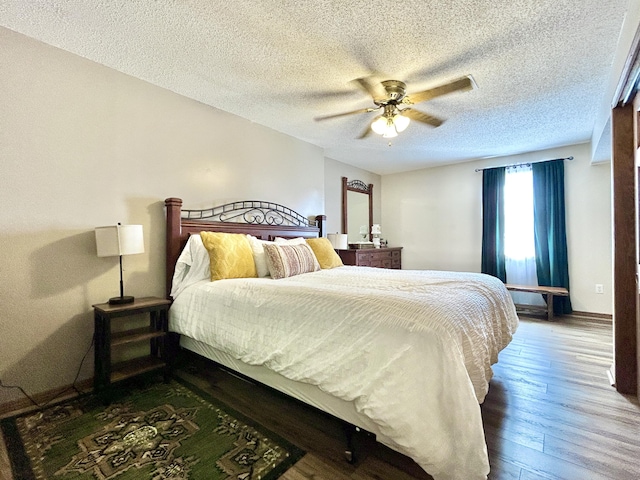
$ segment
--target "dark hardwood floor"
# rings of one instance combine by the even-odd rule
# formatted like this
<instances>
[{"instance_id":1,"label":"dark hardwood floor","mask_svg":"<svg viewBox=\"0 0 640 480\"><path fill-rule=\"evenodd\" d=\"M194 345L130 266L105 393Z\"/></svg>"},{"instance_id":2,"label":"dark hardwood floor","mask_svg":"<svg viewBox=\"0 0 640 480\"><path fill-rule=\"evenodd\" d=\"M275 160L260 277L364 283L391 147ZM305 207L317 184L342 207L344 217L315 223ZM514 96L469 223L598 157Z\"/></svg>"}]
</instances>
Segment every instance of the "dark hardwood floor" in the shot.
<instances>
[{"instance_id":1,"label":"dark hardwood floor","mask_svg":"<svg viewBox=\"0 0 640 480\"><path fill-rule=\"evenodd\" d=\"M559 317L555 323L521 316L521 324L511 344L501 353L482 412L491 467L490 480L564 479L569 480L640 480L640 407L635 399L618 394L610 384L606 373L612 362L612 326L608 322L572 317ZM358 460L354 466L344 461L345 438L342 424L334 419L265 388L251 385L222 371L204 373L205 369L197 368L198 373L184 373L192 380L207 388L215 396L305 449L309 453L280 478L287 480L374 480L430 479L427 475L409 459L380 445L364 434L358 437Z\"/></svg>"},{"instance_id":2,"label":"dark hardwood floor","mask_svg":"<svg viewBox=\"0 0 640 480\"><path fill-rule=\"evenodd\" d=\"M564 479L569 480L640 479L640 407L635 399L618 394L609 384L606 372L612 361L612 328L610 323L561 316L554 322L521 317L522 321L513 341L501 354L489 392L482 409L491 469L490 480ZM337 420L267 388L251 384L227 373L194 356L187 356L178 373L229 405L306 450L307 454L280 478L284 480L390 480L431 479L413 461L377 443L364 432L356 437L357 463L346 463L343 454L346 444L344 426ZM0 454L0 472L5 470Z\"/></svg>"}]
</instances>

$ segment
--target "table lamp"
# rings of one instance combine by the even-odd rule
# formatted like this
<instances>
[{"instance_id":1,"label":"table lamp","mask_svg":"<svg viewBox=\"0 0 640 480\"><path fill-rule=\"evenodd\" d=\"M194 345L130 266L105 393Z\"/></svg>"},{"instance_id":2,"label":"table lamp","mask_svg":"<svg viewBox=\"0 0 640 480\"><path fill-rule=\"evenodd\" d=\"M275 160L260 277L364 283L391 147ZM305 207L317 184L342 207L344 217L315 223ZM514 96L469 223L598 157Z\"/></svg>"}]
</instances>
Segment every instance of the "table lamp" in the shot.
<instances>
[{"instance_id":1,"label":"table lamp","mask_svg":"<svg viewBox=\"0 0 640 480\"><path fill-rule=\"evenodd\" d=\"M124 296L123 279L122 256L125 255L144 253L143 230L142 225L121 225L119 222L118 225L112 226L97 227L95 230L97 253L97 257L119 256L120 270L120 297L109 298L109 304L126 304L134 302L134 296Z\"/></svg>"},{"instance_id":2,"label":"table lamp","mask_svg":"<svg viewBox=\"0 0 640 480\"><path fill-rule=\"evenodd\" d=\"M381 229L379 224L373 224L371 230L372 238L374 245L375 248L380 248L380 241Z\"/></svg>"}]
</instances>

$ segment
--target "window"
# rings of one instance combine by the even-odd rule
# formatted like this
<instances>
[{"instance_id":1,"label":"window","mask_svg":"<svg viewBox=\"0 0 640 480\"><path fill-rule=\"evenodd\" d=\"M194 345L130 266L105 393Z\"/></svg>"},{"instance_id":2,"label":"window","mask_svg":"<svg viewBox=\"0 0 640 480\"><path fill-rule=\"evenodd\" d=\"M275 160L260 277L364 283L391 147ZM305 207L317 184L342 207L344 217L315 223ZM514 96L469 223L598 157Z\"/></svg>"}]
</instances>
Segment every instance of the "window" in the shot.
<instances>
[{"instance_id":1,"label":"window","mask_svg":"<svg viewBox=\"0 0 640 480\"><path fill-rule=\"evenodd\" d=\"M533 183L532 170L530 166L520 166L516 167L507 167L505 176L504 197L505 229L505 257L515 260L535 259L533 205Z\"/></svg>"},{"instance_id":2,"label":"window","mask_svg":"<svg viewBox=\"0 0 640 480\"><path fill-rule=\"evenodd\" d=\"M535 258L533 190L533 177L531 165L506 167L504 187L504 247L506 276L508 283L523 285L538 285ZM514 302L518 304L539 305L545 305L543 297L539 294L520 292L511 292Z\"/></svg>"},{"instance_id":3,"label":"window","mask_svg":"<svg viewBox=\"0 0 640 480\"><path fill-rule=\"evenodd\" d=\"M538 161L526 166L498 167L483 169L482 188L482 244L481 271L511 284L551 286L569 288L569 279L565 216L564 183L564 159ZM556 297L554 301L554 314L572 313L570 297ZM534 302L516 300L516 303L544 303L538 294Z\"/></svg>"}]
</instances>

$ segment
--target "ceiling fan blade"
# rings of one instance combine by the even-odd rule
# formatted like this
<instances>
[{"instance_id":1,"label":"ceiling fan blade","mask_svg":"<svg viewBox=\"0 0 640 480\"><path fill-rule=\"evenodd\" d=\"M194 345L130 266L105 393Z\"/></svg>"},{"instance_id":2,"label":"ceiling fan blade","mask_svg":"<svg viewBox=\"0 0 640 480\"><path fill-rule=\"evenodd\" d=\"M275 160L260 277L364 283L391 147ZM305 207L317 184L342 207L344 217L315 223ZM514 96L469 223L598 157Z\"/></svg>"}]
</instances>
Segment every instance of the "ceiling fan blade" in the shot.
<instances>
[{"instance_id":1,"label":"ceiling fan blade","mask_svg":"<svg viewBox=\"0 0 640 480\"><path fill-rule=\"evenodd\" d=\"M445 121L438 118L416 110L410 108L406 108L400 111L401 115L405 116L413 120L430 125L434 127L439 126Z\"/></svg>"},{"instance_id":2,"label":"ceiling fan blade","mask_svg":"<svg viewBox=\"0 0 640 480\"><path fill-rule=\"evenodd\" d=\"M464 91L471 90L477 87L477 86L471 74L443 85L420 92L412 93L405 97L405 102L411 104L415 104L443 95L458 91Z\"/></svg>"},{"instance_id":3,"label":"ceiling fan blade","mask_svg":"<svg viewBox=\"0 0 640 480\"><path fill-rule=\"evenodd\" d=\"M314 119L315 121L319 121L347 116L356 114L367 113L377 110L377 108L365 108L357 110L324 116L316 117Z\"/></svg>"},{"instance_id":4,"label":"ceiling fan blade","mask_svg":"<svg viewBox=\"0 0 640 480\"><path fill-rule=\"evenodd\" d=\"M367 126L357 138L358 139L363 139L367 137L372 133L371 124L370 122Z\"/></svg>"},{"instance_id":5,"label":"ceiling fan blade","mask_svg":"<svg viewBox=\"0 0 640 480\"><path fill-rule=\"evenodd\" d=\"M374 80L370 77L361 77L353 80L358 86L372 97L375 102L386 100L387 93L383 85L378 81Z\"/></svg>"}]
</instances>

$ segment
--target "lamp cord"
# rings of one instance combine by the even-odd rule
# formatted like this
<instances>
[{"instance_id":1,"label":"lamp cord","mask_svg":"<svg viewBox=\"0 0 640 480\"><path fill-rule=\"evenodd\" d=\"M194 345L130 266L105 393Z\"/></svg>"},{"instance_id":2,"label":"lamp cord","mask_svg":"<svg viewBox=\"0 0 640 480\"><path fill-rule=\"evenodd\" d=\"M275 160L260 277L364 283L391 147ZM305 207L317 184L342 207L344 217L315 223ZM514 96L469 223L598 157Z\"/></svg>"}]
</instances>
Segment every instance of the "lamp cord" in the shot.
<instances>
[{"instance_id":1,"label":"lamp cord","mask_svg":"<svg viewBox=\"0 0 640 480\"><path fill-rule=\"evenodd\" d=\"M58 398L70 390L75 390L79 396L83 393L75 386L84 363L95 342L95 332L90 344L79 365L75 376L71 386L58 393L41 405L19 385L5 385L0 379L0 387L10 389L18 389L24 396L30 400L33 405L37 407L38 410L42 410Z\"/></svg>"}]
</instances>

